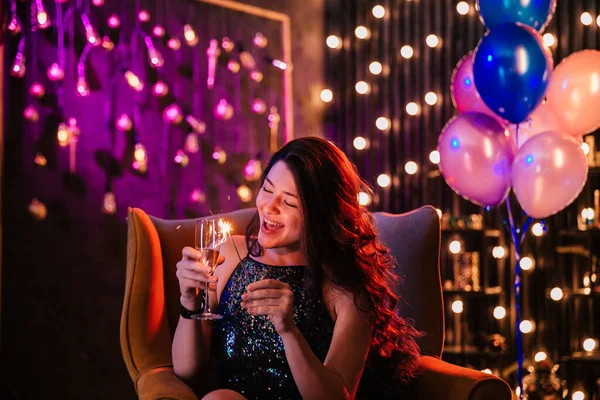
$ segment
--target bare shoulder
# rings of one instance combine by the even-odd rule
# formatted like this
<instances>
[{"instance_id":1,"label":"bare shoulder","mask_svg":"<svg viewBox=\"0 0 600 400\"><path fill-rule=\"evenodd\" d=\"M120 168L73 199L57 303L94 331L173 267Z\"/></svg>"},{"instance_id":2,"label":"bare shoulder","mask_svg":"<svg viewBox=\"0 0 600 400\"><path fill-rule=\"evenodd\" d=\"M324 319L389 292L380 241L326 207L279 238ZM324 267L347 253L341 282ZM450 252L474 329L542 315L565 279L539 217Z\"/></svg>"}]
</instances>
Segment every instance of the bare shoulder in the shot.
<instances>
[{"instance_id":1,"label":"bare shoulder","mask_svg":"<svg viewBox=\"0 0 600 400\"><path fill-rule=\"evenodd\" d=\"M370 320L372 316L367 307L366 304L358 306L355 300L355 294L335 287L330 283L325 283L323 290L323 294L327 309L335 323L340 315L358 315L363 319Z\"/></svg>"}]
</instances>

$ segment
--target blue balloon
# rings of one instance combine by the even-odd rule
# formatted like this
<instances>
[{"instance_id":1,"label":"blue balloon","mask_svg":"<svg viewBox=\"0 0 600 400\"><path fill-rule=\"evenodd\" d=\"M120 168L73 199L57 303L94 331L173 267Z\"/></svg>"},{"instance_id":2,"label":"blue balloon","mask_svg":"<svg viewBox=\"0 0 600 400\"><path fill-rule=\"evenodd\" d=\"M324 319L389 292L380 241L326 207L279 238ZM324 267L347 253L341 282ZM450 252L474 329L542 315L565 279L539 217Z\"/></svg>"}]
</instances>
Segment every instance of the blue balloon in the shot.
<instances>
[{"instance_id":1,"label":"blue balloon","mask_svg":"<svg viewBox=\"0 0 600 400\"><path fill-rule=\"evenodd\" d=\"M524 2L523 0L478 0L477 5L481 19L485 26L490 30L503 23L522 23L530 26L540 32L545 28L550 21L555 11L557 0L529 0Z\"/></svg>"},{"instance_id":2,"label":"blue balloon","mask_svg":"<svg viewBox=\"0 0 600 400\"><path fill-rule=\"evenodd\" d=\"M530 27L519 23L515 24L501 24L487 33L481 40L475 52L473 70L475 84L480 95L485 104L495 113L504 119L516 124L524 121L543 99L553 68L553 61L551 51L544 45L540 34Z\"/></svg>"}]
</instances>

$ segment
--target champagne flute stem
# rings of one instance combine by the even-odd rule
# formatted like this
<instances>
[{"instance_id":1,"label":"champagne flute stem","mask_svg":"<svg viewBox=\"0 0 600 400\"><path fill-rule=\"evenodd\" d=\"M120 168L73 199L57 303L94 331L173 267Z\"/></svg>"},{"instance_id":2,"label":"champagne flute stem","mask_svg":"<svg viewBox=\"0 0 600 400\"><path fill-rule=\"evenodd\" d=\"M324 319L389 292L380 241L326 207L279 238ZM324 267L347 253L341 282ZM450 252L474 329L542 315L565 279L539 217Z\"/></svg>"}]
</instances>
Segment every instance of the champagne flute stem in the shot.
<instances>
[{"instance_id":1,"label":"champagne flute stem","mask_svg":"<svg viewBox=\"0 0 600 400\"><path fill-rule=\"evenodd\" d=\"M207 282L205 282L205 291L206 295L205 302L204 313L207 314L211 313L209 303L209 283Z\"/></svg>"}]
</instances>

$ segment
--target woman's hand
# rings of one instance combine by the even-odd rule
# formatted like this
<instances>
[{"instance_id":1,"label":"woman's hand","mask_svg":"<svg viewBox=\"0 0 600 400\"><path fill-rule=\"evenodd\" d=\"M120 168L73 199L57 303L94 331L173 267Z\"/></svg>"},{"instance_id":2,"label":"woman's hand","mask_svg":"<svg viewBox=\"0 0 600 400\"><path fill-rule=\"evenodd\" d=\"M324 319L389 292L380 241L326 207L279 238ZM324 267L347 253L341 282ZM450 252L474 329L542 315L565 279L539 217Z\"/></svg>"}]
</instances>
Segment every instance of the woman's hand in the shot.
<instances>
[{"instance_id":1,"label":"woman's hand","mask_svg":"<svg viewBox=\"0 0 600 400\"><path fill-rule=\"evenodd\" d=\"M192 310L196 310L200 307L202 295L200 292L206 289L206 284L214 284L219 279L215 276L210 275L211 268L201 261L202 257L201 253L197 250L191 247L185 247L182 251L182 258L176 265L177 268L176 275L179 281L181 296L180 300L183 306L187 309ZM224 262L225 258L221 256L218 261L218 265Z\"/></svg>"},{"instance_id":2,"label":"woman's hand","mask_svg":"<svg viewBox=\"0 0 600 400\"><path fill-rule=\"evenodd\" d=\"M295 326L293 319L293 294L291 289L288 284L272 279L264 279L247 285L247 292L242 295L242 308L245 308L250 314L264 315L268 316L280 336L291 331Z\"/></svg>"}]
</instances>

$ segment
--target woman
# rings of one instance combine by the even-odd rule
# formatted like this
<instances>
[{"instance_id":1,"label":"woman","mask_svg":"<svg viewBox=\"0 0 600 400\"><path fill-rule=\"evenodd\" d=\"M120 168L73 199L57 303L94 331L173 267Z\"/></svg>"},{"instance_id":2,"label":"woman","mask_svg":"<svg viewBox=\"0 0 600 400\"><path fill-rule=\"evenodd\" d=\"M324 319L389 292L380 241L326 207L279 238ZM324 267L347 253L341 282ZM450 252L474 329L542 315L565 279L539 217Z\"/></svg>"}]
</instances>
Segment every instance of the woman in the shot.
<instances>
[{"instance_id":1,"label":"woman","mask_svg":"<svg viewBox=\"0 0 600 400\"><path fill-rule=\"evenodd\" d=\"M247 228L245 237L236 236L221 247L221 253L225 258L212 277L207 275L208 268L199 263L197 251L187 246L177 267L183 311L200 309L202 297L198 290L205 287L205 282L216 283L216 295L210 295L211 308L225 317L217 322L202 322L180 318L173 341L173 362L175 373L182 379L192 384L205 376L212 356L219 389L208 394L205 399L325 398L330 399L354 398L359 393L374 397L386 382L406 383L417 374L418 347L414 339L420 334L393 311L399 299L390 289L394 264L387 248L381 244L367 210L358 203L357 194L367 188L344 153L328 141L313 136L290 141L273 155L263 173L256 201L257 211ZM369 369L361 381L366 364Z\"/></svg>"}]
</instances>

